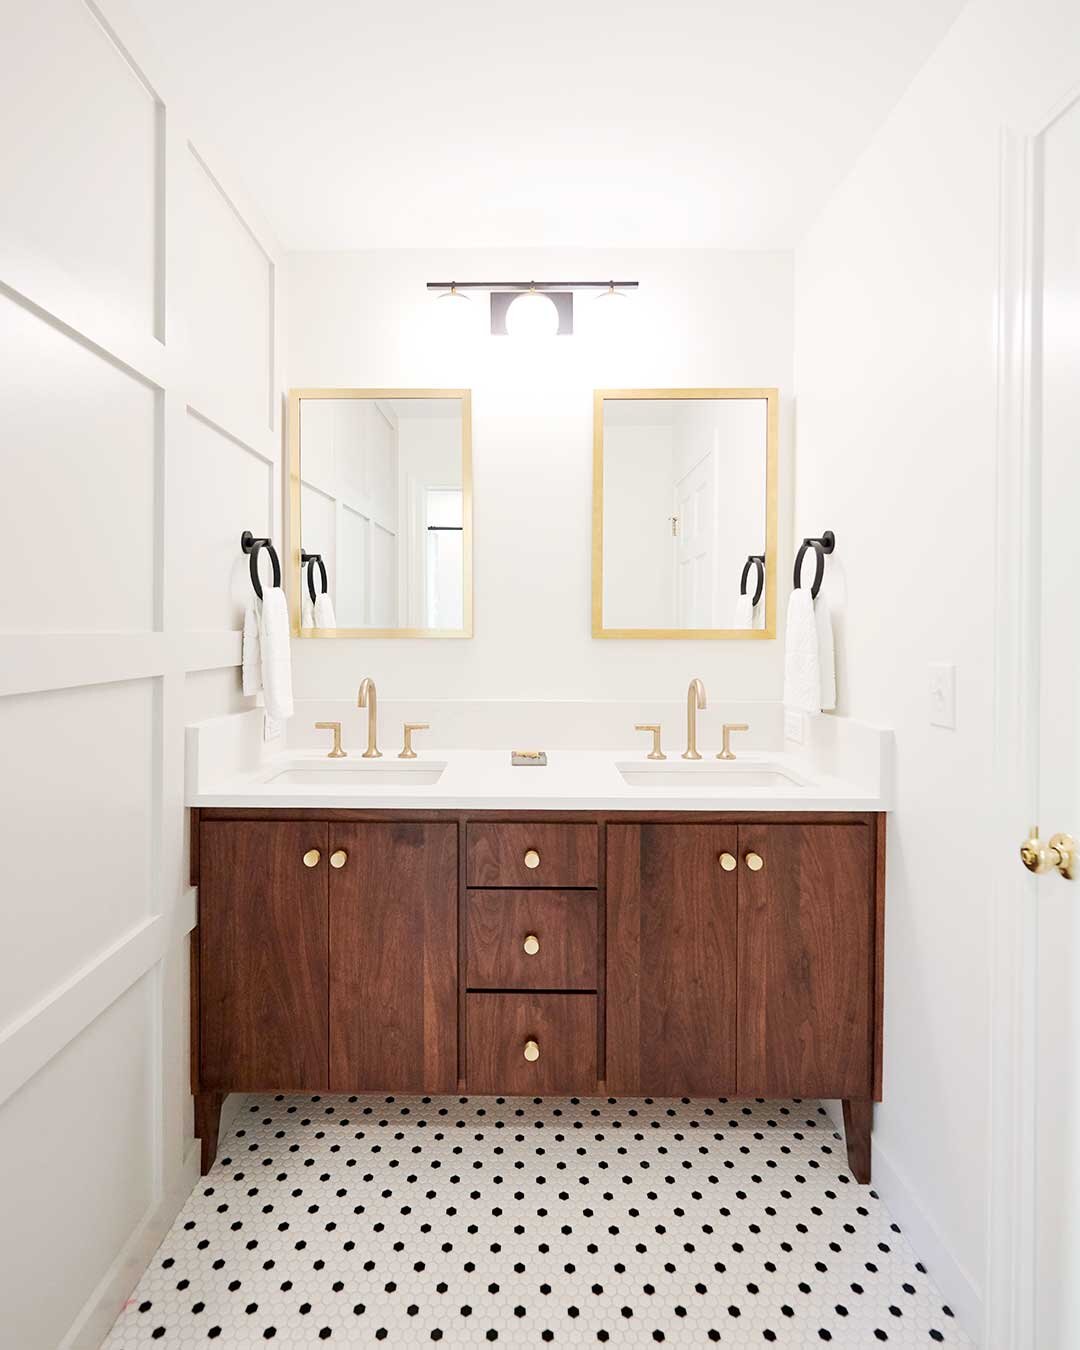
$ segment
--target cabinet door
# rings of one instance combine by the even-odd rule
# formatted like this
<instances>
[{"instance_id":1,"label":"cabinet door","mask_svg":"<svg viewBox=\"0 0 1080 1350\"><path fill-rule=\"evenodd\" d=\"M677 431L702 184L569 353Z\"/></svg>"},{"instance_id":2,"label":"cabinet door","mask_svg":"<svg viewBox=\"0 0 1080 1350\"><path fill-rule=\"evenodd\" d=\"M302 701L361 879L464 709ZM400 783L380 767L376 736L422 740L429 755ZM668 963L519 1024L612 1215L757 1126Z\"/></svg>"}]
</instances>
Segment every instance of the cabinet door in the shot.
<instances>
[{"instance_id":1,"label":"cabinet door","mask_svg":"<svg viewBox=\"0 0 1080 1350\"><path fill-rule=\"evenodd\" d=\"M458 832L455 823L331 823L329 844L332 858L345 853L344 865L330 868L330 1084L333 1091L453 1092L457 1084L458 978L457 974Z\"/></svg>"},{"instance_id":2,"label":"cabinet door","mask_svg":"<svg viewBox=\"0 0 1080 1350\"><path fill-rule=\"evenodd\" d=\"M199 935L200 1080L203 1090L326 1089L328 1081L328 897L327 828L325 822L205 822L201 832ZM305 866L304 857L315 849L320 856L315 866Z\"/></svg>"},{"instance_id":3,"label":"cabinet door","mask_svg":"<svg viewBox=\"0 0 1080 1350\"><path fill-rule=\"evenodd\" d=\"M723 1095L734 1091L736 1079L735 1038L737 871L723 869L721 854L737 854L736 826L657 823L607 826L607 912L606 1079L609 1092L673 1095L694 1094Z\"/></svg>"},{"instance_id":4,"label":"cabinet door","mask_svg":"<svg viewBox=\"0 0 1080 1350\"><path fill-rule=\"evenodd\" d=\"M740 1095L869 1098L872 1094L873 1003L873 896L869 829L862 825L812 825L744 825L739 827L739 975L738 1090ZM760 870L750 871L745 857L753 852L764 861Z\"/></svg>"}]
</instances>

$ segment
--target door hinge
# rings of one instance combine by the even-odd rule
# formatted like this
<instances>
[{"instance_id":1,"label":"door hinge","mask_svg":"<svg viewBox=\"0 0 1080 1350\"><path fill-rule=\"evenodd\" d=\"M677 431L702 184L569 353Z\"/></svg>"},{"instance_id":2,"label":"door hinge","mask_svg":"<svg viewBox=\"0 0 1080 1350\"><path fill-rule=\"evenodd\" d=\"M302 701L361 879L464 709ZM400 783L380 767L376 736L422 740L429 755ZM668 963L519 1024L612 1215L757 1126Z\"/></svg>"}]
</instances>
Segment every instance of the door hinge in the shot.
<instances>
[{"instance_id":1,"label":"door hinge","mask_svg":"<svg viewBox=\"0 0 1080 1350\"><path fill-rule=\"evenodd\" d=\"M670 516L671 532L673 536L678 536L678 523L679 519L678 516Z\"/></svg>"}]
</instances>

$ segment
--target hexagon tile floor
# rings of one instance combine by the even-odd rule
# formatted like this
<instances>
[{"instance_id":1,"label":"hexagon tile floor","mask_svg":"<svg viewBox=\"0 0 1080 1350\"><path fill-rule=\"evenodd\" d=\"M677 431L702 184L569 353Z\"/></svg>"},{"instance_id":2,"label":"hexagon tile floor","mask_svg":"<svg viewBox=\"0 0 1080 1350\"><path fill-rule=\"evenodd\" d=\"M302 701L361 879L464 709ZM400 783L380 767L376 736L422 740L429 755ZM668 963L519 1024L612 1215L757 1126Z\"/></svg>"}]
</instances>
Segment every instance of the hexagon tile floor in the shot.
<instances>
[{"instance_id":1,"label":"hexagon tile floor","mask_svg":"<svg viewBox=\"0 0 1080 1350\"><path fill-rule=\"evenodd\" d=\"M611 1345L740 1346L971 1346L874 1191L850 1179L842 1141L817 1103L708 1100L292 1096L249 1098L210 1175L198 1185L105 1342L106 1350L140 1350L144 1347L364 1346Z\"/></svg>"}]
</instances>

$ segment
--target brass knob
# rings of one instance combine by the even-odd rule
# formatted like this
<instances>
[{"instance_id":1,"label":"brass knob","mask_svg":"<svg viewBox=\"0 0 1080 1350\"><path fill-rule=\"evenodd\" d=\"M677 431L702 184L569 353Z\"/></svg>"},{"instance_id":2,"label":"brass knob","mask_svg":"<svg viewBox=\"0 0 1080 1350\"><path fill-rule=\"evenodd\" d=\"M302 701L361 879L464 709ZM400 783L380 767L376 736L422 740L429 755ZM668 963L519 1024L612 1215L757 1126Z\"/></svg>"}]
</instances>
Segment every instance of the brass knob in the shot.
<instances>
[{"instance_id":1,"label":"brass knob","mask_svg":"<svg viewBox=\"0 0 1080 1350\"><path fill-rule=\"evenodd\" d=\"M523 949L525 953L531 956L537 954L540 946L538 938L535 934L528 934L525 938L523 944Z\"/></svg>"},{"instance_id":2,"label":"brass knob","mask_svg":"<svg viewBox=\"0 0 1080 1350\"><path fill-rule=\"evenodd\" d=\"M1056 869L1066 879L1074 879L1077 857L1077 846L1075 840L1067 834L1059 833L1052 836L1047 845L1040 842L1038 826L1032 826L1029 838L1021 845L1020 854L1023 865L1038 876Z\"/></svg>"},{"instance_id":3,"label":"brass knob","mask_svg":"<svg viewBox=\"0 0 1080 1350\"><path fill-rule=\"evenodd\" d=\"M535 1040L528 1040L525 1045L523 1053L526 1061L530 1062L534 1062L538 1060L540 1052L538 1044Z\"/></svg>"},{"instance_id":4,"label":"brass knob","mask_svg":"<svg viewBox=\"0 0 1080 1350\"><path fill-rule=\"evenodd\" d=\"M342 868L346 864L347 858L347 853L343 850L339 849L332 853L330 859L330 863L333 868L338 869Z\"/></svg>"},{"instance_id":5,"label":"brass knob","mask_svg":"<svg viewBox=\"0 0 1080 1350\"><path fill-rule=\"evenodd\" d=\"M319 849L309 849L303 856L303 862L306 867L312 868L318 865L321 855Z\"/></svg>"},{"instance_id":6,"label":"brass knob","mask_svg":"<svg viewBox=\"0 0 1080 1350\"><path fill-rule=\"evenodd\" d=\"M719 856L719 862L722 869L728 872L735 870L737 863L735 856L729 852L722 852Z\"/></svg>"},{"instance_id":7,"label":"brass knob","mask_svg":"<svg viewBox=\"0 0 1080 1350\"><path fill-rule=\"evenodd\" d=\"M745 856L745 862L750 871L758 872L764 868L764 860L757 852L748 852Z\"/></svg>"},{"instance_id":8,"label":"brass knob","mask_svg":"<svg viewBox=\"0 0 1080 1350\"><path fill-rule=\"evenodd\" d=\"M529 849L524 856L524 863L527 868L534 869L540 865L540 854L534 849Z\"/></svg>"}]
</instances>

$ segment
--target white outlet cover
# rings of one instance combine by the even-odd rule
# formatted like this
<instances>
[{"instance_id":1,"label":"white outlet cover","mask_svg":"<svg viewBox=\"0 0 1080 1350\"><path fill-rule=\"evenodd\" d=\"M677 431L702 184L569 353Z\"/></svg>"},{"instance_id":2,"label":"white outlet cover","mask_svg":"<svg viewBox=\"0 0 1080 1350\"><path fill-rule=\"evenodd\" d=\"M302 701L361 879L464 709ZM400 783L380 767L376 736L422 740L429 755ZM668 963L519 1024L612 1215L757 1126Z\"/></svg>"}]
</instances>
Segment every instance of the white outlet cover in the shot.
<instances>
[{"instance_id":1,"label":"white outlet cover","mask_svg":"<svg viewBox=\"0 0 1080 1350\"><path fill-rule=\"evenodd\" d=\"M804 740L804 714L800 709L784 708L784 734L785 740L798 744L802 744Z\"/></svg>"},{"instance_id":2,"label":"white outlet cover","mask_svg":"<svg viewBox=\"0 0 1080 1350\"><path fill-rule=\"evenodd\" d=\"M929 667L929 724L947 729L956 729L956 666L950 663L931 663Z\"/></svg>"}]
</instances>

